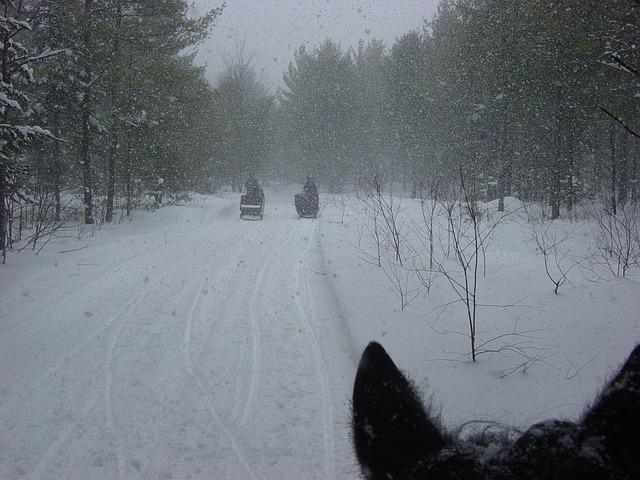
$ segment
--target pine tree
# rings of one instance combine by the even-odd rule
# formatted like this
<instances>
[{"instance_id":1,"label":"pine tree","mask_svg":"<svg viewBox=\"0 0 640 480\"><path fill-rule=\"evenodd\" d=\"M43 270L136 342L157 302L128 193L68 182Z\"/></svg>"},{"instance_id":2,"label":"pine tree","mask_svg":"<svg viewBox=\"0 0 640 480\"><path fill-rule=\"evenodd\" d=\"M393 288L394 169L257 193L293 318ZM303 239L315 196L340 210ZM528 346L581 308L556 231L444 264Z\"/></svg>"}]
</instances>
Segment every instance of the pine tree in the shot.
<instances>
[{"instance_id":1,"label":"pine tree","mask_svg":"<svg viewBox=\"0 0 640 480\"><path fill-rule=\"evenodd\" d=\"M9 209L10 201L17 193L25 168L20 162L19 156L26 144L38 137L53 137L49 131L38 126L29 124L31 100L25 91L26 86L33 80L32 63L56 53L48 49L37 52L31 50L22 42L33 32L29 20L36 15L29 2L5 0L0 7L0 181L0 249L5 260L7 250L11 245Z\"/></svg>"},{"instance_id":2,"label":"pine tree","mask_svg":"<svg viewBox=\"0 0 640 480\"><path fill-rule=\"evenodd\" d=\"M353 64L349 54L342 51L339 45L327 39L322 45L310 53L302 46L295 54L295 65L291 64L283 78L287 88L281 91L281 101L294 137L298 143L304 166L309 174L315 175L333 191L340 191L345 181L354 173L351 161L355 149L354 134L352 123L355 117L354 72Z\"/></svg>"}]
</instances>

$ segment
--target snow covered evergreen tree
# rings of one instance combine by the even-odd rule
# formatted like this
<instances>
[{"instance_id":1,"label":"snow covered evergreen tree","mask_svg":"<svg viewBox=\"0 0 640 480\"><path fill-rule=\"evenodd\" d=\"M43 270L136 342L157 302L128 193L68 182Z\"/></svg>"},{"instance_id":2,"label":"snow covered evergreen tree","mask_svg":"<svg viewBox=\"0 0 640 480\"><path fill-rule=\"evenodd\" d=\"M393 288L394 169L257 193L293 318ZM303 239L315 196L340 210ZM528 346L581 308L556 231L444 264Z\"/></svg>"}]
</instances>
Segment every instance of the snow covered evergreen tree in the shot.
<instances>
[{"instance_id":1,"label":"snow covered evergreen tree","mask_svg":"<svg viewBox=\"0 0 640 480\"><path fill-rule=\"evenodd\" d=\"M36 137L52 137L51 133L42 127L30 124L31 110L32 103L25 90L28 84L33 80L32 63L55 53L48 49L36 52L29 49L23 41L32 33L30 20L36 13L31 2L4 0L0 6L0 166L0 248L4 259L11 244L9 212L11 199L16 196L26 168L22 163L20 156L24 147Z\"/></svg>"}]
</instances>

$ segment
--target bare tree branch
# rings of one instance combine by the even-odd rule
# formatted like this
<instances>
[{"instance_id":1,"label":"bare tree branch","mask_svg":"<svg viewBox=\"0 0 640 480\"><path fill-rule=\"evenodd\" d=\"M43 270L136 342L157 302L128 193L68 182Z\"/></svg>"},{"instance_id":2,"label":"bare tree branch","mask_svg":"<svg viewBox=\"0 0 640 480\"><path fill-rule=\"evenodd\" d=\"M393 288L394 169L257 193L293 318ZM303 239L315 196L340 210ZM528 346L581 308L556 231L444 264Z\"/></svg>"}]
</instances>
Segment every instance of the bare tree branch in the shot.
<instances>
[{"instance_id":1,"label":"bare tree branch","mask_svg":"<svg viewBox=\"0 0 640 480\"><path fill-rule=\"evenodd\" d=\"M637 138L640 138L640 134L631 129L622 119L618 117L611 113L603 107L599 106L598 108L604 112L606 114L612 118L620 125L629 133Z\"/></svg>"},{"instance_id":2,"label":"bare tree branch","mask_svg":"<svg viewBox=\"0 0 640 480\"><path fill-rule=\"evenodd\" d=\"M630 73L640 77L640 71L634 68L629 65L616 55L613 55L613 60L617 63L624 69Z\"/></svg>"}]
</instances>

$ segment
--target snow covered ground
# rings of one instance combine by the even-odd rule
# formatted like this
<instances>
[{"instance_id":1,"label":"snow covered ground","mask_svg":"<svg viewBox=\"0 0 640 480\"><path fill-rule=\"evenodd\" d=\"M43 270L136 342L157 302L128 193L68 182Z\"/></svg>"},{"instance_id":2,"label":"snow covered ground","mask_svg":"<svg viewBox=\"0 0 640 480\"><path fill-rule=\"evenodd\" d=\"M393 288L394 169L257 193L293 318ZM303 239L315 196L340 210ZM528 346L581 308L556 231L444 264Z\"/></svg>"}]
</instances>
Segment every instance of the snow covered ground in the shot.
<instances>
[{"instance_id":1,"label":"snow covered ground","mask_svg":"<svg viewBox=\"0 0 640 480\"><path fill-rule=\"evenodd\" d=\"M634 277L614 278L584 259L593 251L590 226L583 222L557 222L561 253L556 259L581 259L581 266L572 265L567 283L555 295L529 227L514 213L496 227L485 253L486 273L478 278L478 339L500 353L480 355L478 363L468 362L465 312L444 276L431 277L430 287L402 307L392 279L409 289L419 286L415 278L393 274L386 256L382 268L372 264L376 244L365 207L356 197L323 195L319 219L297 219L292 199L299 187L275 186L265 187L266 207L263 221L240 221L238 195L198 196L195 203L136 214L134 221L47 245L37 257L28 251L10 254L6 265L0 267L0 478L61 479L168 478L179 479L359 479L349 440L350 392L360 353L369 340L379 340L442 416L444 424L453 429L470 420L496 421L522 428L549 417L576 418L640 339L640 285ZM414 229L423 218L418 201L396 199L404 242L418 242Z\"/></svg>"}]
</instances>

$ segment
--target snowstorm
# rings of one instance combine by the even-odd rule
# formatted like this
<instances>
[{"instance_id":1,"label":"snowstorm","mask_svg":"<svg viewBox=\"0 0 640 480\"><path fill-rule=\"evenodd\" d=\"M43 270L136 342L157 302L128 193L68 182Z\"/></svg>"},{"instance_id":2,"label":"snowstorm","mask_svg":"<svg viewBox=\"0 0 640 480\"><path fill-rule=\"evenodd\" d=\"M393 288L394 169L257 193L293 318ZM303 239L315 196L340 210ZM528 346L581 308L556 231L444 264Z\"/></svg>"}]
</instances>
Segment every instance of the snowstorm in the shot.
<instances>
[{"instance_id":1,"label":"snowstorm","mask_svg":"<svg viewBox=\"0 0 640 480\"><path fill-rule=\"evenodd\" d=\"M534 478L633 479L640 469L636 451L640 438L640 193L638 189L640 150L640 9L636 0L442 0L438 1L228 0L7 0L0 7L1 44L0 121L0 479L317 479Z\"/></svg>"}]
</instances>

